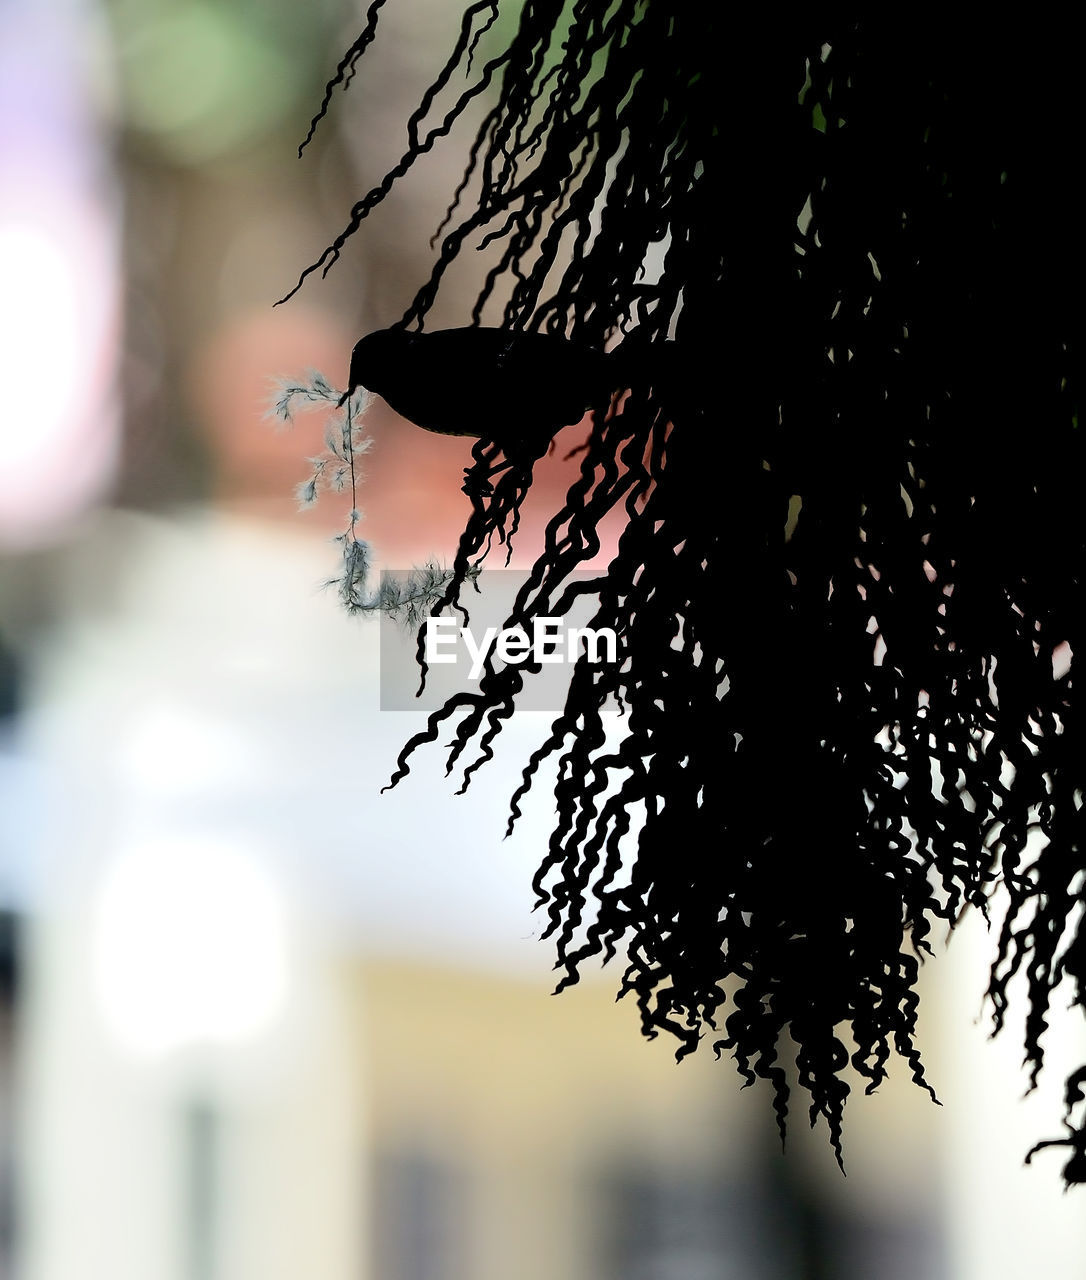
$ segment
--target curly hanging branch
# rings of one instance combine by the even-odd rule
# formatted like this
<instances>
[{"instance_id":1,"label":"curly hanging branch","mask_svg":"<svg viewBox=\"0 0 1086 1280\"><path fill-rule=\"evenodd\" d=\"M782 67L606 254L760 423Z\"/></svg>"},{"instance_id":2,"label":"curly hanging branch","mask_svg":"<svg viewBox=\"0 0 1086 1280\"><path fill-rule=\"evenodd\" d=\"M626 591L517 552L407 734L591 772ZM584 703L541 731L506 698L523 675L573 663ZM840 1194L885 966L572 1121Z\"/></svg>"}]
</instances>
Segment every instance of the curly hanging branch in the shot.
<instances>
[{"instance_id":1,"label":"curly hanging branch","mask_svg":"<svg viewBox=\"0 0 1086 1280\"><path fill-rule=\"evenodd\" d=\"M1036 1080L1049 1007L1061 983L1086 1004L1084 740L1073 691L1085 620L1086 544L1080 506L1084 243L1079 227L1076 40L993 20L962 38L887 8L789 18L649 0L525 0L513 39L471 79L472 55L497 5L471 4L450 58L409 123L405 156L352 210L348 226L298 283L337 254L403 175L501 77L441 229L437 262L399 324L421 327L449 265L469 245L497 251L473 316L502 288L505 329L563 334L597 350L620 339L630 392L608 416L601 405L581 467L507 624L563 614L574 602L570 573L600 550L599 522L618 507L627 519L615 559L597 584L597 624L616 630L620 660L611 668L576 666L565 709L525 769L510 820L546 757L558 756L557 821L535 884L568 986L588 959L627 954L621 991L634 993L646 1035L668 1031L688 1054L708 1032L747 1082L768 1080L782 1134L789 1101L788 1061L839 1155L849 1064L871 1092L896 1054L930 1093L915 1041L918 966L937 920L952 926L965 906L1006 902L989 989L999 1029L1015 974L1028 979L1027 1056ZM406 774L412 752L455 718L450 768L473 751L463 785L487 758L529 667L488 668L476 693L455 697L401 753L393 784ZM469 565L512 529L532 472L511 467L492 492L477 481L492 472L498 444L481 440L468 481L473 506L445 602L453 602ZM1067 1083L1065 1179L1086 1182L1082 1071ZM615 696L626 710L624 739L604 735L602 709ZM372 37L377 6L328 89L345 78ZM436 103L462 67L470 84L443 113Z\"/></svg>"},{"instance_id":2,"label":"curly hanging branch","mask_svg":"<svg viewBox=\"0 0 1086 1280\"><path fill-rule=\"evenodd\" d=\"M367 12L366 25L362 33L346 52L337 67L335 74L326 87L323 99L317 112L312 119L305 137L298 148L299 159L313 137L319 124L327 114L335 88L341 84L346 90L353 78L359 61L368 46L375 37L379 13L387 0L373 0Z\"/></svg>"}]
</instances>

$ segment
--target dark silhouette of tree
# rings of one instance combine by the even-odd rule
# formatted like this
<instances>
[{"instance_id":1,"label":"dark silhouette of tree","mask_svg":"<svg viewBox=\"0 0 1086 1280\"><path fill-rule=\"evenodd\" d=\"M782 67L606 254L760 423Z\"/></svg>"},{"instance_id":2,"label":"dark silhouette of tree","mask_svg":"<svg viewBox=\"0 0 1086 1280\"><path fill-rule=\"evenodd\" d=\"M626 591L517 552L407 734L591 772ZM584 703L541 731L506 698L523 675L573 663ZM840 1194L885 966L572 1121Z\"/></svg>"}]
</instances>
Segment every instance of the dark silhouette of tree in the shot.
<instances>
[{"instance_id":1,"label":"dark silhouette of tree","mask_svg":"<svg viewBox=\"0 0 1086 1280\"><path fill-rule=\"evenodd\" d=\"M918 966L936 924L1005 898L989 989L998 1031L1015 974L1028 986L1025 1054L1036 1082L1053 993L1066 978L1080 1007L1086 994L1084 736L1073 691L1083 628L1083 257L1078 40L1041 19L993 18L962 25L892 6L794 12L648 0L526 0L507 46L485 58L498 0L475 0L443 70L408 122L404 158L353 207L348 225L302 278L333 266L344 244L412 166L496 85L443 228L434 269L394 328L420 331L449 265L467 247L499 245L470 321L504 288L503 330L564 336L584 348L624 352L625 397L602 390L582 464L507 625L563 614L587 588L569 575L599 551L599 522L618 506L627 518L615 558L592 586L596 625L617 631L618 664L575 667L565 709L524 771L509 823L545 759L558 755L557 818L535 884L568 986L589 957L626 954L620 993L634 993L646 1035L671 1032L685 1056L707 1035L748 1083L768 1079L782 1135L789 1100L788 1057L839 1157L849 1062L873 1091L896 1053L930 1093L915 1040ZM512 537L539 449L505 451L495 432L476 441L465 487L472 507L440 609L492 545ZM452 727L449 769L463 765L463 786L487 759L531 667L490 664L477 691L457 694L402 751L393 784L407 773L412 752ZM1067 1080L1064 1137L1068 1183L1086 1181L1086 1067ZM376 34L380 0L328 86L314 129ZM601 709L616 697L626 711L620 743L607 742ZM638 831L634 863L624 868L619 842Z\"/></svg>"}]
</instances>

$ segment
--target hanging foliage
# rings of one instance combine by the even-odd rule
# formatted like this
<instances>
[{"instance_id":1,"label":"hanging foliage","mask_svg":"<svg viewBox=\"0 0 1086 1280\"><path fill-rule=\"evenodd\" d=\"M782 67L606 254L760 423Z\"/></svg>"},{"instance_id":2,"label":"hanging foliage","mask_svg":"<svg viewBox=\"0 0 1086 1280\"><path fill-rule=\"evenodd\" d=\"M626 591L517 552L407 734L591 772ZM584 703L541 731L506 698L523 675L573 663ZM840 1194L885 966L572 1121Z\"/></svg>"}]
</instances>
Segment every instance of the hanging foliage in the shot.
<instances>
[{"instance_id":1,"label":"hanging foliage","mask_svg":"<svg viewBox=\"0 0 1086 1280\"><path fill-rule=\"evenodd\" d=\"M955 28L892 6L791 14L649 0L524 0L507 44L487 57L498 0L478 0L467 9L454 50L409 122L403 159L353 207L348 225L301 279L334 265L345 243L405 173L481 99L489 103L438 243L436 263L395 329L420 331L449 265L466 249L496 245L470 322L499 298L506 332L563 336L582 350L622 352L623 397L603 386L581 466L507 626L565 613L586 589L569 575L600 551L600 521L618 507L626 517L616 556L594 585L595 625L617 632L619 662L575 667L565 709L525 769L509 822L545 759L558 756L557 817L535 884L568 986L591 957L625 955L621 991L635 995L646 1035L669 1032L686 1055L706 1036L748 1082L769 1080L782 1135L789 1099L788 1060L839 1156L849 1063L873 1091L897 1054L930 1093L916 1042L917 973L938 921L953 926L965 908L1001 903L990 991L998 1030L1016 974L1027 986L1026 1055L1036 1081L1053 993L1065 980L1078 1007L1085 996L1083 730L1073 692L1083 629L1086 549L1080 512L1084 238L1078 225L1081 137L1074 35L993 18ZM475 442L466 487L471 507L444 602L490 547L511 537L542 446L512 449L492 427ZM485 761L531 667L489 665L476 692L456 695L403 750L393 783L405 777L414 751L449 728L465 786ZM1068 1080L1064 1137L1067 1182L1086 1182L1086 1067ZM383 0L374 1L313 122L314 129L374 38ZM604 732L604 706L624 707L618 744Z\"/></svg>"}]
</instances>

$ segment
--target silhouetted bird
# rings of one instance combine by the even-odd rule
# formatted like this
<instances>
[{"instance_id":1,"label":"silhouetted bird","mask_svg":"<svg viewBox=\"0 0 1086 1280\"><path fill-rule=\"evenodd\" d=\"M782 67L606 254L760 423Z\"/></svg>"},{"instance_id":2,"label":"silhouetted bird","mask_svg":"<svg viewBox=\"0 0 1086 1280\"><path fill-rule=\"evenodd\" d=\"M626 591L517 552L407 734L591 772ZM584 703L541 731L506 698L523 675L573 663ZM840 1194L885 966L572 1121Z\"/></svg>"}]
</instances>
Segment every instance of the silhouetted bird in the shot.
<instances>
[{"instance_id":1,"label":"silhouetted bird","mask_svg":"<svg viewBox=\"0 0 1086 1280\"><path fill-rule=\"evenodd\" d=\"M382 396L394 410L419 427L442 434L480 437L500 445L504 452L527 452L539 457L549 440L564 426L578 421L590 407L604 403L624 383L615 357L586 348L559 336L474 327L419 333L390 328L363 336L352 351L348 390L341 403L360 386Z\"/></svg>"}]
</instances>

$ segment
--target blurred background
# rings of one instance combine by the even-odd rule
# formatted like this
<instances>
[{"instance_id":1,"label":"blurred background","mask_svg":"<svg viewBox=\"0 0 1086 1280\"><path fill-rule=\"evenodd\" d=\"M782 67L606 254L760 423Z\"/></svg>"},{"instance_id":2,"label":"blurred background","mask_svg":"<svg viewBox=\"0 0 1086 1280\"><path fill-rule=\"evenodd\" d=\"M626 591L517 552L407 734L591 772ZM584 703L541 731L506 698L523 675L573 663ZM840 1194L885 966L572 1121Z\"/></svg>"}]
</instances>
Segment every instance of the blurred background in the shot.
<instances>
[{"instance_id":1,"label":"blurred background","mask_svg":"<svg viewBox=\"0 0 1086 1280\"><path fill-rule=\"evenodd\" d=\"M698 1280L821 1277L1078 1277L1086 1274L1082 1194L1061 1195L1058 1152L1021 1167L1031 1142L1057 1133L1064 1068L1086 1049L1054 1018L1042 1086L1026 1100L1017 1026L990 1044L980 1006L990 945L980 920L963 924L948 955L926 966L922 1042L942 1109L898 1072L878 1095L849 1102L844 1179L797 1095L787 1158L781 1158L768 1097L704 1051L676 1066L671 1045L641 1040L636 1008L613 998L619 971L590 975L558 999L530 888L554 807L544 776L514 837L502 841L508 796L548 717L518 711L492 764L458 797L437 752L421 753L401 787L379 795L419 715L379 710L377 628L347 619L322 583L335 574L346 501L299 513L292 491L323 444L319 413L277 433L265 418L275 378L317 369L342 387L354 340L397 319L430 270L429 240L462 169L471 129L456 133L402 183L328 276L272 308L345 223L350 206L402 152L405 118L443 60L461 15L452 0L399 0L383 14L376 43L301 160L295 153L337 60L361 27L361 6L329 0L0 0L0 1217L0 1277L33 1280ZM451 554L466 514L464 441L421 434L378 406L362 498L364 535L392 568ZM519 543L527 561L570 473L561 450L542 467ZM430 327L467 323L478 282L470 263L449 278Z\"/></svg>"}]
</instances>

